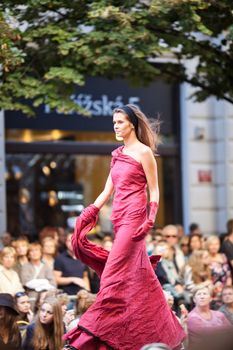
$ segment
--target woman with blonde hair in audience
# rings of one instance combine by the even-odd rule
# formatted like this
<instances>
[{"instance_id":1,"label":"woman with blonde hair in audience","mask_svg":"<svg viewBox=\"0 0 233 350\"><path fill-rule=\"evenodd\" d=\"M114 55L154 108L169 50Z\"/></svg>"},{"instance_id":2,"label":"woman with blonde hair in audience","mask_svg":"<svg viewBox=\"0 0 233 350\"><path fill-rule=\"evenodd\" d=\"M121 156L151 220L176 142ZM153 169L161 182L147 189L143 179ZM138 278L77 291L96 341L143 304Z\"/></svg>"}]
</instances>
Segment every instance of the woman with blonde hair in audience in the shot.
<instances>
[{"instance_id":1,"label":"woman with blonde hair in audience","mask_svg":"<svg viewBox=\"0 0 233 350\"><path fill-rule=\"evenodd\" d=\"M14 247L16 251L17 259L16 267L15 268L18 273L24 264L28 263L28 255L27 257L28 252L29 242L27 238L22 237L14 241Z\"/></svg>"},{"instance_id":2,"label":"woman with blonde hair in audience","mask_svg":"<svg viewBox=\"0 0 233 350\"><path fill-rule=\"evenodd\" d=\"M214 235L212 235L207 238L206 243L206 247L209 253L209 261L210 259L209 265L211 272L211 277L214 288L213 293L213 297L216 302L220 304L222 290L226 286L232 286L232 281L230 269L225 254L219 252L220 248L220 238Z\"/></svg>"},{"instance_id":3,"label":"woman with blonde hair in audience","mask_svg":"<svg viewBox=\"0 0 233 350\"><path fill-rule=\"evenodd\" d=\"M45 299L40 308L35 322L31 324L27 327L26 336L23 345L23 350L58 350L62 349L63 344L62 337L64 333L64 327L62 314L62 310L60 302L54 297L49 298Z\"/></svg>"},{"instance_id":4,"label":"woman with blonde hair in audience","mask_svg":"<svg viewBox=\"0 0 233 350\"><path fill-rule=\"evenodd\" d=\"M36 242L29 244L28 257L30 258L28 263L23 265L20 272L20 276L22 283L27 289L28 294L29 298L33 299L32 304L32 308L34 312L35 302L40 292L52 289L56 287L56 284L52 269L42 260L42 248L40 244Z\"/></svg>"},{"instance_id":5,"label":"woman with blonde hair in audience","mask_svg":"<svg viewBox=\"0 0 233 350\"><path fill-rule=\"evenodd\" d=\"M24 289L20 281L20 279L18 273L13 269L15 265L16 261L16 252L14 248L12 247L4 247L0 255L0 261L2 265L0 267L0 293L8 293L14 296L16 292L21 291L25 290Z\"/></svg>"},{"instance_id":6,"label":"woman with blonde hair in audience","mask_svg":"<svg viewBox=\"0 0 233 350\"><path fill-rule=\"evenodd\" d=\"M82 314L84 314L88 309L94 302L96 298L96 295L89 292L85 290L80 290L77 294L76 304L75 311L75 317L70 323L67 328L67 331L69 331L74 328L77 327L79 320Z\"/></svg>"},{"instance_id":7,"label":"woman with blonde hair in audience","mask_svg":"<svg viewBox=\"0 0 233 350\"><path fill-rule=\"evenodd\" d=\"M191 255L188 260L184 267L181 271L180 276L180 282L184 287L186 293L188 304L191 304L192 294L197 285L204 282L207 284L211 284L211 272L209 266L209 256L208 251L204 250L195 250Z\"/></svg>"}]
</instances>

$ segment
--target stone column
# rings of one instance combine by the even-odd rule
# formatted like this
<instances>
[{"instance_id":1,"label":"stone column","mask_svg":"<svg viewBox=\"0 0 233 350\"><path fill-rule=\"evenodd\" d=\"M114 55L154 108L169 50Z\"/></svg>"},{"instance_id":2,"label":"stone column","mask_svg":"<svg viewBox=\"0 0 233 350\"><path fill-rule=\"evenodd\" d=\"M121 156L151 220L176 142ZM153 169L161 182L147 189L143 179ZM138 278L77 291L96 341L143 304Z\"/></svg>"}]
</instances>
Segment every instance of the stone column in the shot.
<instances>
[{"instance_id":1,"label":"stone column","mask_svg":"<svg viewBox=\"0 0 233 350\"><path fill-rule=\"evenodd\" d=\"M200 104L190 98L195 89L188 84L181 85L181 139L183 210L184 224L186 232L190 223L195 222L199 224L204 234L218 234L226 232L226 221L233 217L233 106L225 101L217 101L213 96ZM187 69L192 71L196 61L187 63Z\"/></svg>"}]
</instances>

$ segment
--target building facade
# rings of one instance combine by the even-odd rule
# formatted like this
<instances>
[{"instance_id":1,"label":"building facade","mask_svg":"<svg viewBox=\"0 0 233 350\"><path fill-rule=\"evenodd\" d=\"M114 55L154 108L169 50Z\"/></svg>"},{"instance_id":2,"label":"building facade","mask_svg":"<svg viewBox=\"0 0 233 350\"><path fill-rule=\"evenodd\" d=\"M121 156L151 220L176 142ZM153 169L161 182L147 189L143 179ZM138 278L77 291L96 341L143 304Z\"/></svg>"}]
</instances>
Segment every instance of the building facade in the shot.
<instances>
[{"instance_id":1,"label":"building facade","mask_svg":"<svg viewBox=\"0 0 233 350\"><path fill-rule=\"evenodd\" d=\"M200 103L194 102L190 97L195 89L188 84L182 84L180 98L181 104L181 147L182 169L182 193L184 225L187 232L189 223L194 222L199 223L202 230L205 234L218 234L226 232L226 222L233 217L233 105L224 101L218 101L214 98L210 98L204 102ZM193 69L191 64L187 69Z\"/></svg>"}]
</instances>

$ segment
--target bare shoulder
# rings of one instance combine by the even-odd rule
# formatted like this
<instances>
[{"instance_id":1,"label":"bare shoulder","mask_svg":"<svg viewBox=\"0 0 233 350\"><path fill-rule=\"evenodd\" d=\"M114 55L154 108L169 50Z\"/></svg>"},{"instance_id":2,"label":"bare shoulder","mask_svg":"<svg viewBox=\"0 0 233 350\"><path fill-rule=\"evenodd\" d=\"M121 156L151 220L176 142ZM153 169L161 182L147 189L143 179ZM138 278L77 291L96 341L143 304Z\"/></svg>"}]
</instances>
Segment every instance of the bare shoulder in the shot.
<instances>
[{"instance_id":1,"label":"bare shoulder","mask_svg":"<svg viewBox=\"0 0 233 350\"><path fill-rule=\"evenodd\" d=\"M145 156L146 155L152 155L153 157L153 153L150 147L146 146L148 145L141 144L140 147L140 151L141 155Z\"/></svg>"},{"instance_id":2,"label":"bare shoulder","mask_svg":"<svg viewBox=\"0 0 233 350\"><path fill-rule=\"evenodd\" d=\"M154 159L154 155L150 147L146 146L148 145L141 144L140 147L140 153L141 161L145 160L146 159Z\"/></svg>"}]
</instances>

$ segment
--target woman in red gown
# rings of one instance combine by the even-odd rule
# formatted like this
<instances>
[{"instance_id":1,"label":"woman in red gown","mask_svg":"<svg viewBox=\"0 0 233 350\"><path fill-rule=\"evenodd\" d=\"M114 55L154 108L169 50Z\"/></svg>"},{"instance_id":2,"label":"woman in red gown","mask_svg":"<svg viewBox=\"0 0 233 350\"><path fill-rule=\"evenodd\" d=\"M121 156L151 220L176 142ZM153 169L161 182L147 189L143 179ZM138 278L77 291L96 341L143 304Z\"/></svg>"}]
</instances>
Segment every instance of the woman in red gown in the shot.
<instances>
[{"instance_id":1,"label":"woman in red gown","mask_svg":"<svg viewBox=\"0 0 233 350\"><path fill-rule=\"evenodd\" d=\"M73 248L77 257L96 270L101 279L100 289L95 302L81 318L77 327L65 335L67 343L67 348L82 350L138 350L145 344L156 342L162 342L174 349L179 347L185 335L183 330L171 311L164 297L162 289L151 265L156 262L157 257L148 257L144 240L145 236L153 225L158 207L159 193L156 162L154 155L156 144L156 136L152 130L146 117L138 108L132 105L127 105L113 111L113 121L116 137L122 139L125 144L112 152L111 170L104 189L94 203L85 209L77 220L75 231L73 237ZM114 192L114 197L111 217L114 227L115 238L112 250L108 252L104 249L96 246L86 239L86 234L96 223L99 210ZM149 195L149 210L147 213L147 188Z\"/></svg>"}]
</instances>

